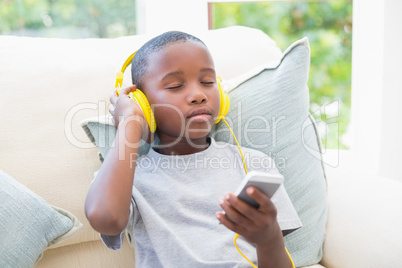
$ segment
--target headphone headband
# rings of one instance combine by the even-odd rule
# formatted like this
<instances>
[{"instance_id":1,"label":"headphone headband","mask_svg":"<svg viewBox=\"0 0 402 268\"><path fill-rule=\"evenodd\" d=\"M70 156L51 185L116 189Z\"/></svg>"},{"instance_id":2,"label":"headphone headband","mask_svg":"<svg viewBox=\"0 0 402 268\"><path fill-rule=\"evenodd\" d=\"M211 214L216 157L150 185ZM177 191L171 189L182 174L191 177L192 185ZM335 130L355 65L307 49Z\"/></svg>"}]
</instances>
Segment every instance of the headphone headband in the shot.
<instances>
[{"instance_id":1,"label":"headphone headband","mask_svg":"<svg viewBox=\"0 0 402 268\"><path fill-rule=\"evenodd\" d=\"M131 63L133 58L137 52L136 50L135 52L128 57L124 63L121 69L121 71L116 73L116 79L115 88L120 88L122 87L123 77L124 73L126 69Z\"/></svg>"}]
</instances>

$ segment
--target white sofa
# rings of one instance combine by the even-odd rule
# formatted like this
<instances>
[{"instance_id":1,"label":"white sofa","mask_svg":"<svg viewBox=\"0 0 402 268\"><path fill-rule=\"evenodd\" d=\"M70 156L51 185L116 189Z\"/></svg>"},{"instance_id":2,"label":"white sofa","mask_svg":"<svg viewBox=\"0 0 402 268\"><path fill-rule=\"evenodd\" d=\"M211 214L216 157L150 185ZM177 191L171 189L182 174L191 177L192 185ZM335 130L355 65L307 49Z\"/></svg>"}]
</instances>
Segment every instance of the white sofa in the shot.
<instances>
[{"instance_id":1,"label":"white sofa","mask_svg":"<svg viewBox=\"0 0 402 268\"><path fill-rule=\"evenodd\" d=\"M36 264L37 268L56 267L134 267L134 251L126 241L121 251L108 251L99 238L99 234L92 230L84 215L84 202L94 172L99 168L98 151L90 142L80 126L80 121L86 118L106 114L109 94L114 84L114 74L128 55L150 38L144 35L109 39L72 40L0 36L0 168L43 198L50 204L60 207L74 214L84 226L71 238L45 251L43 258ZM370 174L342 171L330 168L327 173L329 213L322 262L311 267L400 267L398 254L402 251L402 230L402 214L400 208L402 201L402 183ZM258 30L240 27L233 27L197 35L207 42L215 60L217 72L224 79L231 79L264 63L269 59L277 61L281 52L271 39Z\"/></svg>"}]
</instances>

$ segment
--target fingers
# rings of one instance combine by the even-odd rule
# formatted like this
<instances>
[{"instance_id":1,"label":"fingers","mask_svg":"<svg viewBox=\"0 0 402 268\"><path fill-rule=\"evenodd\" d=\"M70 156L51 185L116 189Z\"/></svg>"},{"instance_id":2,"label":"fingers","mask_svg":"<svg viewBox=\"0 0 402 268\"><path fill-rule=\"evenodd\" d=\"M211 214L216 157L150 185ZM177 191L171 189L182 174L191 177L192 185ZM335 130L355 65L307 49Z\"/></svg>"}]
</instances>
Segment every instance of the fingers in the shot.
<instances>
[{"instance_id":1,"label":"fingers","mask_svg":"<svg viewBox=\"0 0 402 268\"><path fill-rule=\"evenodd\" d=\"M217 219L225 226L229 229L236 233L243 233L247 230L244 227L237 224L227 218L223 213L219 212L217 212L216 215Z\"/></svg>"},{"instance_id":2,"label":"fingers","mask_svg":"<svg viewBox=\"0 0 402 268\"><path fill-rule=\"evenodd\" d=\"M277 212L275 206L269 198L259 190L255 187L248 187L246 191L247 194L257 202L260 206L258 210L263 213L265 214L270 213L268 214L274 213L275 217Z\"/></svg>"},{"instance_id":3,"label":"fingers","mask_svg":"<svg viewBox=\"0 0 402 268\"><path fill-rule=\"evenodd\" d=\"M110 97L110 104L108 108L109 111L112 116L114 115L115 107L118 100L122 93L124 97L128 97L127 95L131 92L135 91L137 89L136 85L134 85L129 87L128 87L120 91L120 93L116 92L119 90L118 88L111 92Z\"/></svg>"},{"instance_id":4,"label":"fingers","mask_svg":"<svg viewBox=\"0 0 402 268\"><path fill-rule=\"evenodd\" d=\"M251 219L255 217L258 212L257 210L239 199L231 193L229 193L224 196L226 197L219 200L220 205L230 219L237 224L244 226L253 224Z\"/></svg>"},{"instance_id":5,"label":"fingers","mask_svg":"<svg viewBox=\"0 0 402 268\"><path fill-rule=\"evenodd\" d=\"M117 88L116 91L112 92L110 96L110 104L108 108L109 111L112 116L112 122L117 129L121 122L128 119L129 117L134 115L139 116L144 120L144 125L142 125L143 131L144 134L142 138L146 141L151 141L155 138L146 136L148 132L149 128L146 121L145 122L145 117L142 110L140 106L133 96L127 95L138 89L136 85L132 85L132 86L122 89Z\"/></svg>"},{"instance_id":6,"label":"fingers","mask_svg":"<svg viewBox=\"0 0 402 268\"><path fill-rule=\"evenodd\" d=\"M136 85L132 85L132 86L126 88L122 90L121 90L120 94L128 95L129 93L134 91L138 88L137 87Z\"/></svg>"},{"instance_id":7,"label":"fingers","mask_svg":"<svg viewBox=\"0 0 402 268\"><path fill-rule=\"evenodd\" d=\"M115 105L117 101L118 97L117 95L117 91L115 90L111 92L110 97L110 103L113 105Z\"/></svg>"},{"instance_id":8,"label":"fingers","mask_svg":"<svg viewBox=\"0 0 402 268\"><path fill-rule=\"evenodd\" d=\"M230 229L234 228L233 224L241 226L247 229L262 225L266 225L270 223L274 219L276 219L277 213L275 206L271 201L271 200L255 187L249 187L247 190L247 194L255 200L255 201L261 206L257 209L253 207L241 200L236 196L230 193L226 194L225 197L220 200L220 205L230 219L228 225L224 224ZM221 223L226 222L227 218L223 217L226 218Z\"/></svg>"},{"instance_id":9,"label":"fingers","mask_svg":"<svg viewBox=\"0 0 402 268\"><path fill-rule=\"evenodd\" d=\"M119 90L118 88L113 91L110 96L110 103L114 105L116 105L118 99L121 94L127 95L131 92L135 91L137 88L137 86L135 85L128 87L124 89L120 90L120 93L116 92Z\"/></svg>"}]
</instances>

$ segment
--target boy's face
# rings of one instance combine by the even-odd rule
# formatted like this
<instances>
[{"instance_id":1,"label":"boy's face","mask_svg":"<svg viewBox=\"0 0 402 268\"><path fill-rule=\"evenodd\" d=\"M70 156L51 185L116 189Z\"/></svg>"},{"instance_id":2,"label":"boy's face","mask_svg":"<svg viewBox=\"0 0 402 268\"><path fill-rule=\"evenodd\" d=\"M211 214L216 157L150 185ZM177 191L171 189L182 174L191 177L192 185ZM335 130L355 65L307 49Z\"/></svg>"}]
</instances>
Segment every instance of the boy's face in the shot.
<instances>
[{"instance_id":1,"label":"boy's face","mask_svg":"<svg viewBox=\"0 0 402 268\"><path fill-rule=\"evenodd\" d=\"M219 107L219 94L213 60L207 49L202 44L192 41L174 43L169 45L160 51L153 53L149 59L149 65L143 79L143 90L154 110L157 126L157 132L161 141L166 141L181 138L185 138L193 140L203 138L209 133L218 115Z\"/></svg>"}]
</instances>

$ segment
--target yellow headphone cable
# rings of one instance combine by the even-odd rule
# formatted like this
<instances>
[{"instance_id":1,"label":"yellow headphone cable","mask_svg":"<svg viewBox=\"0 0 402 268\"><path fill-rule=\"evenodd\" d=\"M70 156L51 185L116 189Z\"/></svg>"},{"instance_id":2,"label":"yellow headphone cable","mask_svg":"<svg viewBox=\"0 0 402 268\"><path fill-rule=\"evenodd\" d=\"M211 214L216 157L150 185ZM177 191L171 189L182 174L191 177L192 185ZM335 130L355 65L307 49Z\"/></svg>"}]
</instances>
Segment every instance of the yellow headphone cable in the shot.
<instances>
[{"instance_id":1,"label":"yellow headphone cable","mask_svg":"<svg viewBox=\"0 0 402 268\"><path fill-rule=\"evenodd\" d=\"M240 154L242 158L243 164L245 171L246 175L248 172L243 154L240 147L238 142L232 130L229 125L224 118L223 116L222 118L223 122L224 122L230 131L236 143L239 150ZM240 235L236 233L234 237L234 244L239 253L255 268L259 268L245 256L238 247L237 243L237 239L239 236ZM295 268L295 266L293 261L286 247L285 248L286 252L291 262L293 268Z\"/></svg>"}]
</instances>

